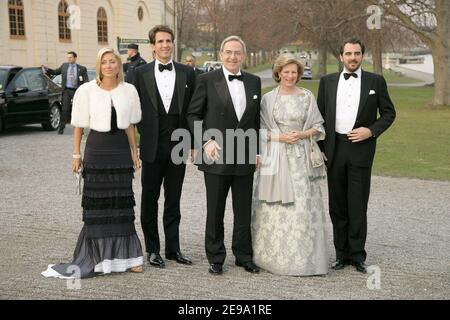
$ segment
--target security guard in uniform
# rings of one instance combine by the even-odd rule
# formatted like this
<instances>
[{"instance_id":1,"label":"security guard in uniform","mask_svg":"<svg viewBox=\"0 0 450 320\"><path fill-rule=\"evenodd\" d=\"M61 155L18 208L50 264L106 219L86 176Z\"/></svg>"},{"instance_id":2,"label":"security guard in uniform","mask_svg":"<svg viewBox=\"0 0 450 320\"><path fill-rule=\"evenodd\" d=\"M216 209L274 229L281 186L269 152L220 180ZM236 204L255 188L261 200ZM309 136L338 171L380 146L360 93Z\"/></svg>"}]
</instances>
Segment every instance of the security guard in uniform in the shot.
<instances>
[{"instance_id":1,"label":"security guard in uniform","mask_svg":"<svg viewBox=\"0 0 450 320\"><path fill-rule=\"evenodd\" d=\"M134 70L136 68L147 63L140 55L139 51L139 48L137 44L129 44L127 47L128 61L130 62L128 62L123 65L125 77L125 82L132 83Z\"/></svg>"}]
</instances>

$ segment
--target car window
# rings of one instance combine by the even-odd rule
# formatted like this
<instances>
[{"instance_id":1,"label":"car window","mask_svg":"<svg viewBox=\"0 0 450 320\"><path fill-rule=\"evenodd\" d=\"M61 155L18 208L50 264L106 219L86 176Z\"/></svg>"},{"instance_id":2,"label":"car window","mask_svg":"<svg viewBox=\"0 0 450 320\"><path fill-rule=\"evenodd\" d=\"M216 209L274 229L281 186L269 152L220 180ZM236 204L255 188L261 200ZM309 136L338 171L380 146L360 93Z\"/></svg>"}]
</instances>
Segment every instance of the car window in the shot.
<instances>
[{"instance_id":1,"label":"car window","mask_svg":"<svg viewBox=\"0 0 450 320\"><path fill-rule=\"evenodd\" d=\"M96 75L96 71L94 70L90 70L86 71L88 72L88 77L90 81L95 79Z\"/></svg>"},{"instance_id":2,"label":"car window","mask_svg":"<svg viewBox=\"0 0 450 320\"><path fill-rule=\"evenodd\" d=\"M8 71L9 70L6 70L0 69L0 90L4 90L7 81Z\"/></svg>"},{"instance_id":3,"label":"car window","mask_svg":"<svg viewBox=\"0 0 450 320\"><path fill-rule=\"evenodd\" d=\"M45 87L42 74L40 69L34 69L32 70L28 70L24 71L25 77L27 78L28 86L28 87L30 91L40 91L45 89Z\"/></svg>"},{"instance_id":4,"label":"car window","mask_svg":"<svg viewBox=\"0 0 450 320\"><path fill-rule=\"evenodd\" d=\"M61 75L56 75L58 76L55 76L52 80L54 83L61 87L62 83L61 84L62 80L62 79Z\"/></svg>"},{"instance_id":5,"label":"car window","mask_svg":"<svg viewBox=\"0 0 450 320\"><path fill-rule=\"evenodd\" d=\"M13 89L25 87L28 87L28 84L27 79L25 73L26 72L21 72L23 73L20 73L13 83L11 83L12 90Z\"/></svg>"},{"instance_id":6,"label":"car window","mask_svg":"<svg viewBox=\"0 0 450 320\"><path fill-rule=\"evenodd\" d=\"M45 84L40 70L38 69L32 69L30 70L25 70L21 72L10 86L13 89L18 88L27 87L29 91L40 91L45 89Z\"/></svg>"}]
</instances>

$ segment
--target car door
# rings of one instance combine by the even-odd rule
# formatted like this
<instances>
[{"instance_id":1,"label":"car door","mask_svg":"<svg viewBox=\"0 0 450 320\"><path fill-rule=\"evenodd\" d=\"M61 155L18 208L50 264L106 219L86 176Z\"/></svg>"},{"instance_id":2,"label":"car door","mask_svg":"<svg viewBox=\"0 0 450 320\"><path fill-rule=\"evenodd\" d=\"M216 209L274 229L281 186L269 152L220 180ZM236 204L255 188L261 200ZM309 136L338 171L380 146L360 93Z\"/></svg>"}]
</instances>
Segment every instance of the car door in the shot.
<instances>
[{"instance_id":1,"label":"car door","mask_svg":"<svg viewBox=\"0 0 450 320\"><path fill-rule=\"evenodd\" d=\"M13 123L36 123L47 119L49 103L48 102L48 92L46 83L39 68L28 68L20 71L14 78L7 87L6 92L6 96L8 103L8 122Z\"/></svg>"}]
</instances>

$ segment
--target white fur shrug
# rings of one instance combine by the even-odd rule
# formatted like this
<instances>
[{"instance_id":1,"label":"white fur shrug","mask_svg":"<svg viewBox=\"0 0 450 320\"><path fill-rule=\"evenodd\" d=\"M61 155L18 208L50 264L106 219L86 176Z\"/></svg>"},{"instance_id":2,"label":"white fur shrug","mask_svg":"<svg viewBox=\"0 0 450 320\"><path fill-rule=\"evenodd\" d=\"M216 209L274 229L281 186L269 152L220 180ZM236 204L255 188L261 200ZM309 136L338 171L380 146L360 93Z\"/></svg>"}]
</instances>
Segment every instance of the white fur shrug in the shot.
<instances>
[{"instance_id":1,"label":"white fur shrug","mask_svg":"<svg viewBox=\"0 0 450 320\"><path fill-rule=\"evenodd\" d=\"M110 91L106 91L97 85L96 80L93 80L80 86L74 94L71 118L71 124L76 127L88 128L101 132L108 132L111 128L111 99L115 108L117 116L117 127L120 129L127 129L130 125L140 122L141 118L141 108L139 96L135 88L132 84L122 82L114 89Z\"/></svg>"}]
</instances>

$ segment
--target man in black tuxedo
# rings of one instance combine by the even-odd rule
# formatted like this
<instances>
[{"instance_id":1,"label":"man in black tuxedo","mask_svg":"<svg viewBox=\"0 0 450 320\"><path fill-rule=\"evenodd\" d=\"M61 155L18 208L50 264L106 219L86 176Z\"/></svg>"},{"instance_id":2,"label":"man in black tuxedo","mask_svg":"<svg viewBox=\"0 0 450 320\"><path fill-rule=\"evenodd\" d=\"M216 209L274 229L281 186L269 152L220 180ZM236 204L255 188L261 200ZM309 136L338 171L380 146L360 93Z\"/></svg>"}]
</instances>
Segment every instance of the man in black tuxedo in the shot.
<instances>
[{"instance_id":1,"label":"man in black tuxedo","mask_svg":"<svg viewBox=\"0 0 450 320\"><path fill-rule=\"evenodd\" d=\"M185 59L185 64L193 68L197 76L205 72L197 68L196 63L196 58L192 55L187 55Z\"/></svg>"},{"instance_id":2,"label":"man in black tuxedo","mask_svg":"<svg viewBox=\"0 0 450 320\"><path fill-rule=\"evenodd\" d=\"M244 267L246 271L255 273L259 271L258 267L253 263L250 224L254 168L259 166L258 149L258 131L260 127L260 105L261 83L260 78L240 70L246 54L245 44L238 36L230 36L223 41L220 50L220 57L224 64L223 68L198 76L196 89L188 110L188 120L189 126L195 137L197 147L203 149L202 160L206 156L206 163L200 160L199 169L204 172L207 198L207 216L205 242L207 258L210 264L209 272L213 274L221 274L226 255L224 243L224 214L227 195L231 187L232 193L234 220L232 247L236 265ZM244 132L249 134L250 139L240 139L232 136ZM201 133L194 132L202 120ZM198 159L194 162L199 163Z\"/></svg>"},{"instance_id":3,"label":"man in black tuxedo","mask_svg":"<svg viewBox=\"0 0 450 320\"><path fill-rule=\"evenodd\" d=\"M174 130L184 128L187 132L186 111L195 87L195 74L193 70L186 66L172 61L172 54L174 47L174 33L167 25L156 25L149 33L150 44L155 54L155 61L134 70L133 82L140 96L142 112L142 120L137 126L140 136L140 157L142 161L142 185L141 222L145 239L145 244L149 262L152 266L161 267L166 266L160 254L160 242L158 230L158 201L160 194L161 183L164 185L164 195L165 199L163 217L163 221L165 237L165 255L167 259L176 261L183 264L192 264L191 260L181 253L179 239L179 226L181 218L180 207L180 201L185 173L185 162L176 165L171 157L172 148L179 142L171 141L171 136Z\"/></svg>"},{"instance_id":4,"label":"man in black tuxedo","mask_svg":"<svg viewBox=\"0 0 450 320\"><path fill-rule=\"evenodd\" d=\"M77 54L72 51L67 53L67 63L63 63L59 68L55 69L51 69L43 66L48 74L53 75L62 75L62 87L63 91L62 106L62 110L59 128L58 131L59 134L63 134L68 117L71 112L71 102L74 96L76 89L85 82L89 82L87 71L86 67L76 63L77 58Z\"/></svg>"},{"instance_id":5,"label":"man in black tuxedo","mask_svg":"<svg viewBox=\"0 0 450 320\"><path fill-rule=\"evenodd\" d=\"M367 230L367 205L370 191L371 169L375 153L377 139L394 121L396 114L393 104L389 96L385 79L379 75L367 72L361 69L365 48L359 39L353 38L344 41L342 48L340 58L344 66L343 72L331 74L321 78L319 86L318 105L325 122L326 138L320 145L325 155L328 171L329 210L333 226L334 245L336 252L336 261L332 267L337 270L343 268L349 264L355 265L357 271L365 273L366 269L365 261L366 257L365 245Z\"/></svg>"}]
</instances>

